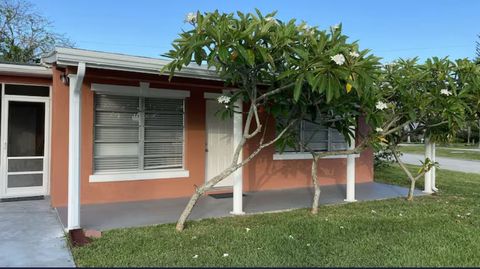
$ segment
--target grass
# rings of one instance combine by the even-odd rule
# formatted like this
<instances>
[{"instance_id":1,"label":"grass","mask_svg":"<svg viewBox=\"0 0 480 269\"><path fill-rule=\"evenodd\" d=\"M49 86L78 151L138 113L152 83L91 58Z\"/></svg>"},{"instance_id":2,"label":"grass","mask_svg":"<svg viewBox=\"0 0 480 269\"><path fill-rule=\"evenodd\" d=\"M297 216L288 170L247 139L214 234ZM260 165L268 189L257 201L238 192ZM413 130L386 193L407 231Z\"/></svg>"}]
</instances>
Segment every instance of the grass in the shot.
<instances>
[{"instance_id":1,"label":"grass","mask_svg":"<svg viewBox=\"0 0 480 269\"><path fill-rule=\"evenodd\" d=\"M437 146L436 149L436 156L442 157L446 157L458 159L473 160L480 160L480 151L467 151L454 149L450 149L445 147L441 147ZM424 154L425 150L425 149L424 145L412 145L408 146L401 146L400 148L403 153Z\"/></svg>"},{"instance_id":2,"label":"grass","mask_svg":"<svg viewBox=\"0 0 480 269\"><path fill-rule=\"evenodd\" d=\"M182 233L174 232L174 224L153 226L141 228L118 229L105 232L101 238L86 246L73 248L74 258L78 266L207 266L215 267L236 266L268 266L272 267L289 266L388 266L480 266L480 179L480 175L438 170L437 186L442 191L436 196L417 197L414 202L408 202L401 198L378 201L362 202L338 205L322 206L318 215L313 216L305 209L288 212L238 217L231 217L190 222L187 229ZM388 166L376 170L376 181L404 185L408 184L402 172L396 167Z\"/></svg>"}]
</instances>

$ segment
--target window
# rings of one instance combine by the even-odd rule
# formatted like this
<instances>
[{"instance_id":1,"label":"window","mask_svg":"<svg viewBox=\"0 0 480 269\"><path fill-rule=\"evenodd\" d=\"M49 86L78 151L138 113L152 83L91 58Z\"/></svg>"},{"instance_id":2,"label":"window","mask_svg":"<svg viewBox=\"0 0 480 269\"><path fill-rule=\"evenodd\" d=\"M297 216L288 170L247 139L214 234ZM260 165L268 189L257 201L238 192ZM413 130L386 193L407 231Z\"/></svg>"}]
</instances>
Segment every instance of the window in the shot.
<instances>
[{"instance_id":1,"label":"window","mask_svg":"<svg viewBox=\"0 0 480 269\"><path fill-rule=\"evenodd\" d=\"M94 154L94 172L118 172L177 169L183 169L184 119L184 99L155 98L131 96L123 96L95 93Z\"/></svg>"},{"instance_id":2,"label":"window","mask_svg":"<svg viewBox=\"0 0 480 269\"><path fill-rule=\"evenodd\" d=\"M344 136L339 132L336 129L330 128L317 124L307 121L302 121L299 127L298 134L300 140L303 144L308 142L308 146L315 151L329 151L346 150L348 146ZM298 149L292 148L286 148L283 153L308 153L308 150L302 147Z\"/></svg>"}]
</instances>

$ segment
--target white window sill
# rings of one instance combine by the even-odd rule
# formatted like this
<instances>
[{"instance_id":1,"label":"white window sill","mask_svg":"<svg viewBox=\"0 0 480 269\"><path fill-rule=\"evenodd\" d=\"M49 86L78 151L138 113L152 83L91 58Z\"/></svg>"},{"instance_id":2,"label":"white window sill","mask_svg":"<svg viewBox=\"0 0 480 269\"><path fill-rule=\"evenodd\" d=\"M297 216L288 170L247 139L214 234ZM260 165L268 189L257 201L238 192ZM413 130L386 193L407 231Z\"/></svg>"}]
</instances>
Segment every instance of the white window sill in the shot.
<instances>
[{"instance_id":1,"label":"white window sill","mask_svg":"<svg viewBox=\"0 0 480 269\"><path fill-rule=\"evenodd\" d=\"M273 160L305 160L312 159L312 155L309 153L286 153L280 154L276 153L274 154L273 155ZM342 155L337 155L325 156L320 159L343 159L347 158L348 155L344 154ZM356 158L360 157L360 154L354 154L352 155Z\"/></svg>"},{"instance_id":2,"label":"white window sill","mask_svg":"<svg viewBox=\"0 0 480 269\"><path fill-rule=\"evenodd\" d=\"M189 177L189 170L167 170L165 171L139 171L133 172L111 173L105 174L101 173L92 175L91 174L89 178L89 182L111 182L124 181L145 180L149 180L169 178L184 178Z\"/></svg>"}]
</instances>

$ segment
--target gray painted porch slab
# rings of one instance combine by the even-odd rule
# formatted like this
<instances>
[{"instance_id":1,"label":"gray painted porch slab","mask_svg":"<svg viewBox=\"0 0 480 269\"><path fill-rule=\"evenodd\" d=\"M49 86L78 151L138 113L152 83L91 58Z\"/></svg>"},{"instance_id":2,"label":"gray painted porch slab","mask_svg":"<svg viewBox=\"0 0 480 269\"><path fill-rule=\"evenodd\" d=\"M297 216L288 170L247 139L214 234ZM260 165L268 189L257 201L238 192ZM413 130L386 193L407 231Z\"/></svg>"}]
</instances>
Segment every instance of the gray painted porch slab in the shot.
<instances>
[{"instance_id":1,"label":"gray painted porch slab","mask_svg":"<svg viewBox=\"0 0 480 269\"><path fill-rule=\"evenodd\" d=\"M50 206L50 201L46 198L45 200L23 201L0 202L0 267L76 267L67 245L62 227L55 212Z\"/></svg>"},{"instance_id":2,"label":"gray painted porch slab","mask_svg":"<svg viewBox=\"0 0 480 269\"><path fill-rule=\"evenodd\" d=\"M81 224L84 229L107 230L117 228L134 227L176 222L183 209L188 201L189 197L182 198L129 202L89 205L81 206ZM311 200L313 196L312 188L293 189L272 191L249 192L243 197L244 211L248 214L304 208L311 206ZM360 201L384 199L406 196L408 189L403 187L372 182L356 184L356 199ZM225 198L217 199L210 196L203 196L198 202L191 215L189 220L229 216L232 209L232 198ZM331 185L322 187L320 203L325 204L344 203L345 191L345 185ZM56 209L62 222L66 227L67 213L67 208L62 207ZM416 195L424 194L417 190Z\"/></svg>"}]
</instances>

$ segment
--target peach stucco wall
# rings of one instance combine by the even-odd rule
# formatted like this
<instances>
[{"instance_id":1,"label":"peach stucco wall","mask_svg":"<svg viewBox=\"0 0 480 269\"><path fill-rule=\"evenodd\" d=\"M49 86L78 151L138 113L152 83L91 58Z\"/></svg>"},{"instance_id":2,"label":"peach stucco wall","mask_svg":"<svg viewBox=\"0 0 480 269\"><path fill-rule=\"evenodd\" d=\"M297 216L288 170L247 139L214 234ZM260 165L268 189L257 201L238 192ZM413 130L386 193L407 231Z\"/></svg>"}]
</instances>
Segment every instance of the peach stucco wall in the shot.
<instances>
[{"instance_id":1,"label":"peach stucco wall","mask_svg":"<svg viewBox=\"0 0 480 269\"><path fill-rule=\"evenodd\" d=\"M181 197L192 195L195 186L203 183L205 179L205 105L204 92L221 92L222 84L199 80L175 78L171 83L166 78L155 75L134 74L123 72L112 72L88 69L82 88L82 116L81 201L85 204ZM190 90L190 97L186 99L186 114L185 169L189 170L190 176L186 178L182 178L94 183L89 183L89 176L92 172L93 154L93 93L90 89L91 83L105 83L123 85L137 85L144 81L150 83L151 88L166 88ZM70 71L53 69L53 76L51 176L51 199L53 207L64 206L67 202L68 119L68 86L64 85L59 78L61 73ZM244 168L244 181L245 191L290 188L310 186L310 179L309 175L311 162L307 160L297 161L275 161L271 158L274 150L272 146L263 152L255 160ZM319 175L321 184L330 184L341 183L345 182L346 161L342 159L320 160ZM365 151L357 161L356 170L358 182L372 181L373 176L372 155L371 151ZM243 153L247 155L253 144L251 142Z\"/></svg>"}]
</instances>

